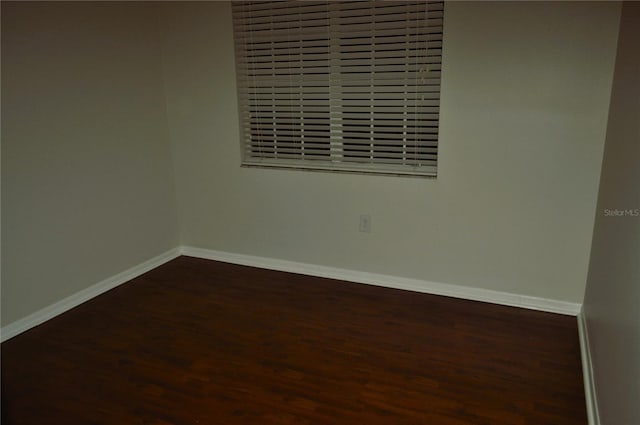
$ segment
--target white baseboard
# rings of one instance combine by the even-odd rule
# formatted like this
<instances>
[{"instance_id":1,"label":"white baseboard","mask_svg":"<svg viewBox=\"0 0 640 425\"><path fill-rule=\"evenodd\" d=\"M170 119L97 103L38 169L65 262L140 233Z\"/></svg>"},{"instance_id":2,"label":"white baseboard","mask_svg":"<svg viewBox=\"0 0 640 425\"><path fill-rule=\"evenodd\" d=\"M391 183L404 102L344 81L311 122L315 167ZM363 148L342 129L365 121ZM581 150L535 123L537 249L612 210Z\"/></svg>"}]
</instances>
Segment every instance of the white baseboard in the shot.
<instances>
[{"instance_id":1,"label":"white baseboard","mask_svg":"<svg viewBox=\"0 0 640 425\"><path fill-rule=\"evenodd\" d=\"M66 298L7 325L0 329L0 341L5 341L79 305L109 290L141 275L181 255L207 259L267 269L341 280L378 286L491 303L575 316L580 312L581 304L463 286L343 269L297 262L183 246L168 251L116 275L97 283ZM586 326L579 321L581 336L581 344L586 333Z\"/></svg>"},{"instance_id":2,"label":"white baseboard","mask_svg":"<svg viewBox=\"0 0 640 425\"><path fill-rule=\"evenodd\" d=\"M129 269L95 284L64 299L35 312L35 313L11 323L5 326L0 329L0 340L3 342L40 324L79 305L107 291L143 274L171 260L180 256L180 248L174 248Z\"/></svg>"},{"instance_id":3,"label":"white baseboard","mask_svg":"<svg viewBox=\"0 0 640 425\"><path fill-rule=\"evenodd\" d=\"M574 316L580 312L581 304L554 300L477 288L406 278L364 272L283 260L183 246L180 251L182 255L231 263L236 264L313 276L329 278L392 288L478 301Z\"/></svg>"},{"instance_id":4,"label":"white baseboard","mask_svg":"<svg viewBox=\"0 0 640 425\"><path fill-rule=\"evenodd\" d=\"M591 359L588 332L588 327L584 313L581 311L577 316L579 336L585 393L585 399L587 412L588 422L589 425L600 425L599 414L598 410L593 371L592 363Z\"/></svg>"}]
</instances>

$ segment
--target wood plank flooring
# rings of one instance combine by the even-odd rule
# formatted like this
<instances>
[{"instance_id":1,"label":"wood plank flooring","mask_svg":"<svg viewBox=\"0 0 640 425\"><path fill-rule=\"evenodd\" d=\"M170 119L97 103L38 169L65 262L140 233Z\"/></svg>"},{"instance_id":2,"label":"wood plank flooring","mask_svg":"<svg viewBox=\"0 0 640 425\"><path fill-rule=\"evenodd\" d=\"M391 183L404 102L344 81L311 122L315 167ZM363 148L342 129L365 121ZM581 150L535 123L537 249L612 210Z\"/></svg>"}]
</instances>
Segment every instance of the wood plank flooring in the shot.
<instances>
[{"instance_id":1,"label":"wood plank flooring","mask_svg":"<svg viewBox=\"0 0 640 425\"><path fill-rule=\"evenodd\" d=\"M259 269L185 257L181 257L2 344L2 424L431 424L435 425L490 424L587 424L576 319L559 315Z\"/></svg>"}]
</instances>

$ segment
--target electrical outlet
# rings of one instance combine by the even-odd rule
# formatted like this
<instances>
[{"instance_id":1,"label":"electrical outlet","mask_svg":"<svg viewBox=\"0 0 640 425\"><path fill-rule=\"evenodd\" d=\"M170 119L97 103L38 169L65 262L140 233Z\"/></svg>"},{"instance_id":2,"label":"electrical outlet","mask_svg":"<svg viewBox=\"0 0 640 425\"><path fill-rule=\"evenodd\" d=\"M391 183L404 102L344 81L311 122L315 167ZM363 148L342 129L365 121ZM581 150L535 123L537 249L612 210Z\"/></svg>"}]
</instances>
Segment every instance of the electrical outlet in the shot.
<instances>
[{"instance_id":1,"label":"electrical outlet","mask_svg":"<svg viewBox=\"0 0 640 425\"><path fill-rule=\"evenodd\" d=\"M364 214L360 215L359 231L361 232L370 233L371 231L371 219L370 215L366 214Z\"/></svg>"}]
</instances>

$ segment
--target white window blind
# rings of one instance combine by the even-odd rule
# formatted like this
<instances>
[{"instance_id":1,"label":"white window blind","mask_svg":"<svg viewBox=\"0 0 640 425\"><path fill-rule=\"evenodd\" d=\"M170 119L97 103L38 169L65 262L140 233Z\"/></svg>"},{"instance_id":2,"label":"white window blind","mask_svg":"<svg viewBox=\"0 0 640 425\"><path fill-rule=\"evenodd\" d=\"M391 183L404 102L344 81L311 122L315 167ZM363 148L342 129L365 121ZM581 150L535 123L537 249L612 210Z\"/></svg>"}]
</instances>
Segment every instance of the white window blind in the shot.
<instances>
[{"instance_id":1,"label":"white window blind","mask_svg":"<svg viewBox=\"0 0 640 425\"><path fill-rule=\"evenodd\" d=\"M233 2L233 13L243 164L248 165L320 169L398 174L436 175L437 159L443 16L443 1L343 1L309 2L287 1L265 2Z\"/></svg>"}]
</instances>

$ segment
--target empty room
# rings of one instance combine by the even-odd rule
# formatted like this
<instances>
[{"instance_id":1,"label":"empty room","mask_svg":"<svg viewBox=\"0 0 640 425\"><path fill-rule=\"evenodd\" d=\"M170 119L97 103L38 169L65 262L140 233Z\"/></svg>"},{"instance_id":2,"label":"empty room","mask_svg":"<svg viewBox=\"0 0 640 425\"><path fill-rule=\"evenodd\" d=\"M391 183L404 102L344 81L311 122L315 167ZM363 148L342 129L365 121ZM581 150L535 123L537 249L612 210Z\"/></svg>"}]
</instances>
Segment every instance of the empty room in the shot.
<instances>
[{"instance_id":1,"label":"empty room","mask_svg":"<svg viewBox=\"0 0 640 425\"><path fill-rule=\"evenodd\" d=\"M640 3L607 1L500 2L498 1L281 1L1 2L1 415L3 424L241 424L640 425Z\"/></svg>"}]
</instances>

